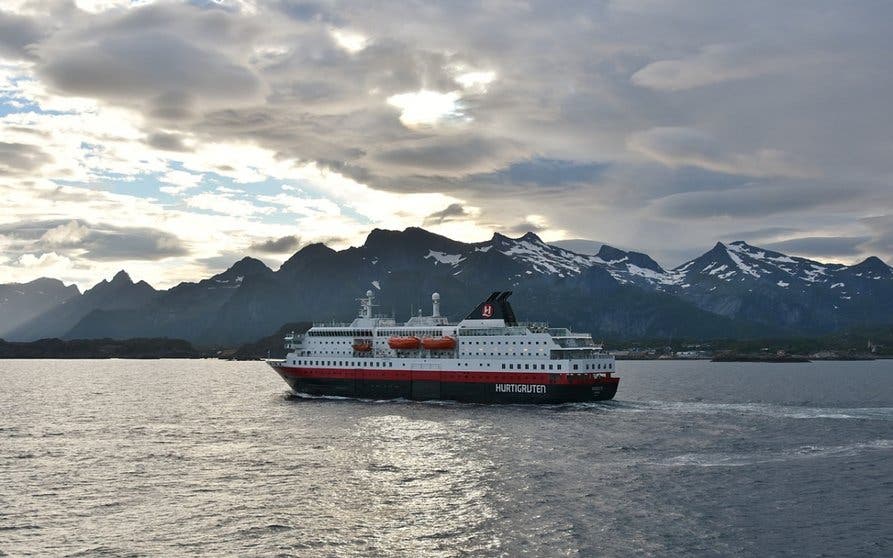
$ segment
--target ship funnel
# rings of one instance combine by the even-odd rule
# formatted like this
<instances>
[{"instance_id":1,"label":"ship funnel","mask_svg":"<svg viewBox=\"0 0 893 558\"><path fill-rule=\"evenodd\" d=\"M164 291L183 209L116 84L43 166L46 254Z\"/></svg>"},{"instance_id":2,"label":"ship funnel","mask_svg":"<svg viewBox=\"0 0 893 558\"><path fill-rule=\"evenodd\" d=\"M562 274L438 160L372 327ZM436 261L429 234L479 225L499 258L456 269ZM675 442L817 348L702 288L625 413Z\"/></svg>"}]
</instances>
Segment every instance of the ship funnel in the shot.
<instances>
[{"instance_id":1,"label":"ship funnel","mask_svg":"<svg viewBox=\"0 0 893 558\"><path fill-rule=\"evenodd\" d=\"M432 317L440 317L440 297L439 293L432 293L432 307L433 305L432 313Z\"/></svg>"}]
</instances>

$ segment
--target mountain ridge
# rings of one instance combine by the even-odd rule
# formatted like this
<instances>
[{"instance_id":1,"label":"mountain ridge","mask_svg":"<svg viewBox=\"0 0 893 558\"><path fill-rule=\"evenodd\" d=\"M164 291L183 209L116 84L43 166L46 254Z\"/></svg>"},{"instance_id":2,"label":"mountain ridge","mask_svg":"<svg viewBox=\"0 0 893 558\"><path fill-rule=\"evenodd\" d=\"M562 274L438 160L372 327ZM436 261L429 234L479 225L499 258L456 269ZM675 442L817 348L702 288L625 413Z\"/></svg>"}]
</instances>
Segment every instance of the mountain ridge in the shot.
<instances>
[{"instance_id":1,"label":"mountain ridge","mask_svg":"<svg viewBox=\"0 0 893 558\"><path fill-rule=\"evenodd\" d=\"M125 270L46 312L43 316L13 330L17 341L41 337L81 338L178 337L205 344L230 344L262 338L288 322L351 318L355 311L354 297L373 288L383 309L404 318L427 303L431 292L441 292L449 317L460 319L482 294L499 288L515 290L519 315L607 335L648 336L673 335L748 335L770 331L780 335L830 332L853 326L887 325L893 321L893 269L874 255L853 266L823 263L753 246L743 241L716 244L703 254L667 271L647 254L601 245L595 254L582 254L544 242L533 231L514 238L496 232L488 241L465 243L416 227L400 231L373 229L362 245L337 251L321 243L304 246L274 271L257 259L244 257L224 271L197 282L185 282L160 292L142 281L134 283Z\"/></svg>"}]
</instances>

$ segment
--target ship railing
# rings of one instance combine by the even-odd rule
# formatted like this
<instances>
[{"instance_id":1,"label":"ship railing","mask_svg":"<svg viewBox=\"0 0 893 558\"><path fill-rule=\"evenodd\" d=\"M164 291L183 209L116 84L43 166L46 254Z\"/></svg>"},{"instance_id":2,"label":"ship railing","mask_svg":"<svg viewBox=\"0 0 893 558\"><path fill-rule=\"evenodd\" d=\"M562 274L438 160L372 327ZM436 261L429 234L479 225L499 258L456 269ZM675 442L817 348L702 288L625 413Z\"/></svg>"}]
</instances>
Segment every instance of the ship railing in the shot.
<instances>
[{"instance_id":1,"label":"ship railing","mask_svg":"<svg viewBox=\"0 0 893 558\"><path fill-rule=\"evenodd\" d=\"M505 326L507 327L489 328L458 328L457 332L459 336L482 336L505 335L526 335L531 331L525 326Z\"/></svg>"}]
</instances>

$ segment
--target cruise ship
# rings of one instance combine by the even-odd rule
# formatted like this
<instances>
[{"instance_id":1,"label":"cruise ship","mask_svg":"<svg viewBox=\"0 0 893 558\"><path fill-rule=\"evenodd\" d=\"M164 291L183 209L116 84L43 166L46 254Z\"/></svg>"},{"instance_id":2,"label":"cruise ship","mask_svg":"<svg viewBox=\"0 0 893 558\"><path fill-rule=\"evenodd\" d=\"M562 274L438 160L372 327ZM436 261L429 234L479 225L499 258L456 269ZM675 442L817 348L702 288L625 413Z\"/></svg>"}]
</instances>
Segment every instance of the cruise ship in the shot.
<instances>
[{"instance_id":1,"label":"cruise ship","mask_svg":"<svg viewBox=\"0 0 893 558\"><path fill-rule=\"evenodd\" d=\"M452 324L440 313L440 294L432 294L432 312L430 316L419 315L400 325L391 317L376 316L374 294L370 290L359 300L359 315L349 324L316 324L304 334L289 334L285 339L288 353L285 359L267 361L298 395L373 399L444 400L480 403L557 403L608 400L614 398L620 380L615 375L615 360L586 333L575 333L565 328L552 328L542 323L519 323L509 302L511 291L494 291L462 320Z\"/></svg>"}]
</instances>

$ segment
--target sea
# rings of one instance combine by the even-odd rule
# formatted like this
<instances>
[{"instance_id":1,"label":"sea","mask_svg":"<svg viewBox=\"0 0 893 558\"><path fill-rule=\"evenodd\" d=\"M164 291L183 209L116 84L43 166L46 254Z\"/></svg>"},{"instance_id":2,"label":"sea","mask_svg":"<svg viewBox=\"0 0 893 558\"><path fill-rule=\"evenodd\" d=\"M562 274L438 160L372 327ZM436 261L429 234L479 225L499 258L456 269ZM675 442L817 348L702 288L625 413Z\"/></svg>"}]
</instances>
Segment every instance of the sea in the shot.
<instances>
[{"instance_id":1,"label":"sea","mask_svg":"<svg viewBox=\"0 0 893 558\"><path fill-rule=\"evenodd\" d=\"M0 360L0 555L5 556L640 556L893 556L893 361L789 363L713 363L701 361L619 361L621 384L615 401L589 404L487 406L446 402L364 401L296 397L265 363L209 360Z\"/></svg>"}]
</instances>

